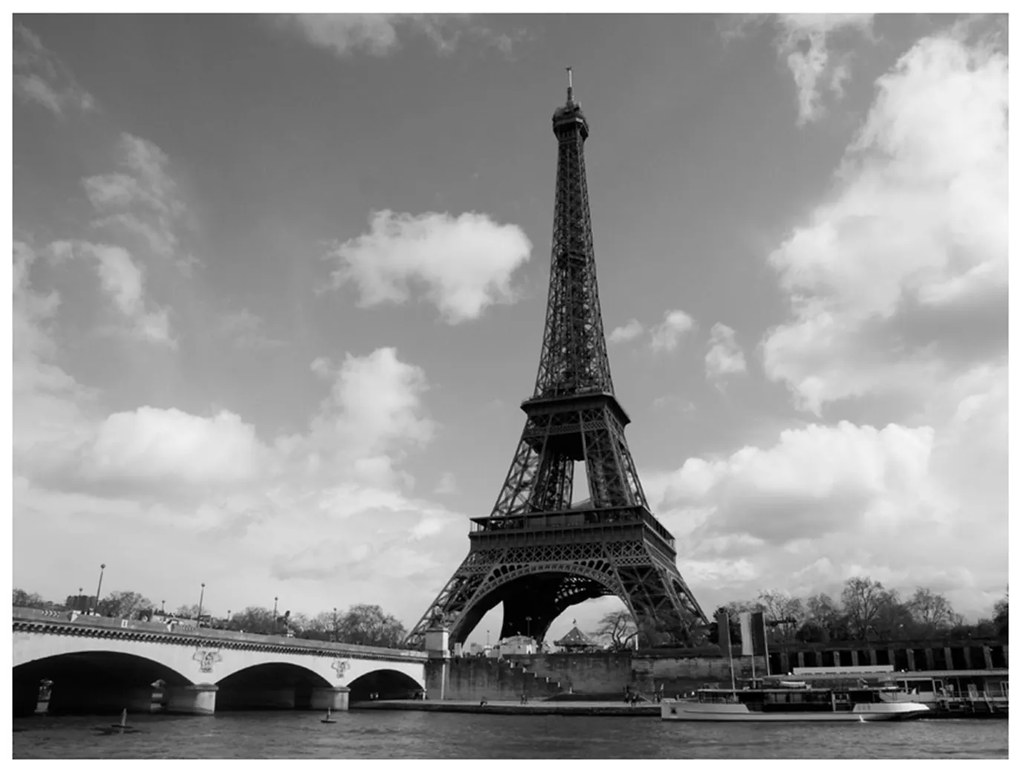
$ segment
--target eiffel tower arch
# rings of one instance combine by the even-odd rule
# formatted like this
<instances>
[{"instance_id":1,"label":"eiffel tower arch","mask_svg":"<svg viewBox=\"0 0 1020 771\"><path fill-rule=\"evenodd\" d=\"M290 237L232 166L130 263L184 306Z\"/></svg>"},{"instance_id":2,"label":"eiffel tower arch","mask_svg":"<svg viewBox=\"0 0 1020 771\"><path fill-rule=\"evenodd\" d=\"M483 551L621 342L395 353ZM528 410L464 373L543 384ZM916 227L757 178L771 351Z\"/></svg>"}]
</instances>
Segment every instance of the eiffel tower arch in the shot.
<instances>
[{"instance_id":1,"label":"eiffel tower arch","mask_svg":"<svg viewBox=\"0 0 1020 771\"><path fill-rule=\"evenodd\" d=\"M552 123L558 146L555 210L548 303L535 393L521 405L527 420L506 478L490 516L472 519L469 554L407 637L408 646L421 646L426 629L438 622L449 627L451 643L462 642L492 607L503 604L501 638L521 633L543 639L551 623L569 606L600 596L620 597L637 623L643 641L689 643L707 619L676 566L675 542L671 534L651 513L623 433L630 420L614 395L599 301L583 148L590 131L579 102L573 100L572 81L568 86L566 104L555 111ZM584 467L590 499L573 505L575 463Z\"/></svg>"}]
</instances>

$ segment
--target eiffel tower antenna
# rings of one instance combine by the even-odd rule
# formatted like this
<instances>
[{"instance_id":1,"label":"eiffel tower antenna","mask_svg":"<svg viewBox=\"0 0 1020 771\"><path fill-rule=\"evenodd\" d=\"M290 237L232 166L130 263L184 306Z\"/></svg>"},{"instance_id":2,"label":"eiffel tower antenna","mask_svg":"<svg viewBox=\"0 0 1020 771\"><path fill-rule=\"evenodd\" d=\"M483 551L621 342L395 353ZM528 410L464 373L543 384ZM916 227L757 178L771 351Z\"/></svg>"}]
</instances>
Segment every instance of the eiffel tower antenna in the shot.
<instances>
[{"instance_id":1,"label":"eiffel tower antenna","mask_svg":"<svg viewBox=\"0 0 1020 771\"><path fill-rule=\"evenodd\" d=\"M623 432L629 418L614 395L599 300L584 155L589 126L579 104L573 101L572 68L568 67L567 102L554 111L552 120L558 153L549 292L539 365L533 395L521 405L527 420L506 478L489 517L472 518L469 554L406 639L409 646L421 646L426 629L438 621L449 626L451 645L463 641L489 610L502 602L503 622L500 638L527 633L542 641L551 623L569 607L594 597L614 595L621 599L636 622L643 643L690 644L707 619L676 567L675 541L650 510ZM575 463L586 472L589 500L573 504Z\"/></svg>"}]
</instances>

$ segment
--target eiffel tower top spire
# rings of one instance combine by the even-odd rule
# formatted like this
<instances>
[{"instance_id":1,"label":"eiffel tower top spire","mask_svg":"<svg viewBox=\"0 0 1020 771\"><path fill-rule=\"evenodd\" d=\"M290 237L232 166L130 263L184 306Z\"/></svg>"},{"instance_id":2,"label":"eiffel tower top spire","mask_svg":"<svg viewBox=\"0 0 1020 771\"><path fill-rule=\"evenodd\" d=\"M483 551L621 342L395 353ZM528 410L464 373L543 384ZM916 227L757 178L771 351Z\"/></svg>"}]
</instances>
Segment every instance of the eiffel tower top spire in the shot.
<instances>
[{"instance_id":1,"label":"eiffel tower top spire","mask_svg":"<svg viewBox=\"0 0 1020 771\"><path fill-rule=\"evenodd\" d=\"M554 133L558 140L558 159L549 292L545 328L534 399L597 393L614 394L607 353L598 294L588 193L584 161L584 143L589 135L589 127L580 105L573 97L572 68L568 68L567 103L555 111L552 120Z\"/></svg>"}]
</instances>

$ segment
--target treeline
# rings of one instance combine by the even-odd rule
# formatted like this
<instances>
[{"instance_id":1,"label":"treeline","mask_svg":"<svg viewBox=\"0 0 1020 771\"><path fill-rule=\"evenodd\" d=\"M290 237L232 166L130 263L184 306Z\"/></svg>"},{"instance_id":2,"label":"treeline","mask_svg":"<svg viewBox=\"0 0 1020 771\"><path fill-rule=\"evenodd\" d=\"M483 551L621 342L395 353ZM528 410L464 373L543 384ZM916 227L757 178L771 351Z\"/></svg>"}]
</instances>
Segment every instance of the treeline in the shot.
<instances>
[{"instance_id":1,"label":"treeline","mask_svg":"<svg viewBox=\"0 0 1020 771\"><path fill-rule=\"evenodd\" d=\"M765 611L768 639L774 642L822 642L852 640L884 641L946 639L1005 639L1008 635L1008 593L994 604L991 618L983 618L972 624L966 623L944 596L924 587L918 587L910 597L902 598L895 589L886 589L881 582L865 577L853 577L844 584L838 601L823 592L803 599L775 590L761 591L755 600L732 602L718 609L729 613L732 639L739 640L738 613L745 611ZM711 642L718 642L718 630L713 622L710 634Z\"/></svg>"},{"instance_id":2,"label":"treeline","mask_svg":"<svg viewBox=\"0 0 1020 771\"><path fill-rule=\"evenodd\" d=\"M39 595L14 588L13 606L46 610L92 612L109 617L142 620L169 618L196 621L200 626L259 634L284 634L298 638L390 647L397 647L407 634L405 628L394 616L387 614L377 605L357 604L345 610L325 611L313 616L287 611L277 614L270 608L251 606L223 617L213 616L203 611L200 619L198 605L185 605L169 611L136 592L113 592L96 602L95 596L69 595L62 604L45 600Z\"/></svg>"}]
</instances>

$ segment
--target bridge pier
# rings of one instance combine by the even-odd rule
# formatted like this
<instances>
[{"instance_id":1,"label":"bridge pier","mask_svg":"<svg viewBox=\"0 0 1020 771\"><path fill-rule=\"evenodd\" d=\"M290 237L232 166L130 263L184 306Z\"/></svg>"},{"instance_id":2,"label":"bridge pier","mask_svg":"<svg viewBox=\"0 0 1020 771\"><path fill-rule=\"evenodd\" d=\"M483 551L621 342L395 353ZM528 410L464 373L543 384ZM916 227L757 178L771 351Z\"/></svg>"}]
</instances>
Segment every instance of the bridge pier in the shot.
<instances>
[{"instance_id":1,"label":"bridge pier","mask_svg":"<svg viewBox=\"0 0 1020 771\"><path fill-rule=\"evenodd\" d=\"M311 709L316 710L322 710L329 709L333 711L347 711L349 707L349 697L350 687L325 687L313 688L311 696Z\"/></svg>"},{"instance_id":2,"label":"bridge pier","mask_svg":"<svg viewBox=\"0 0 1020 771\"><path fill-rule=\"evenodd\" d=\"M171 713L201 715L210 715L215 713L217 685L205 683L185 686L171 687L167 689L167 699L166 712Z\"/></svg>"}]
</instances>

